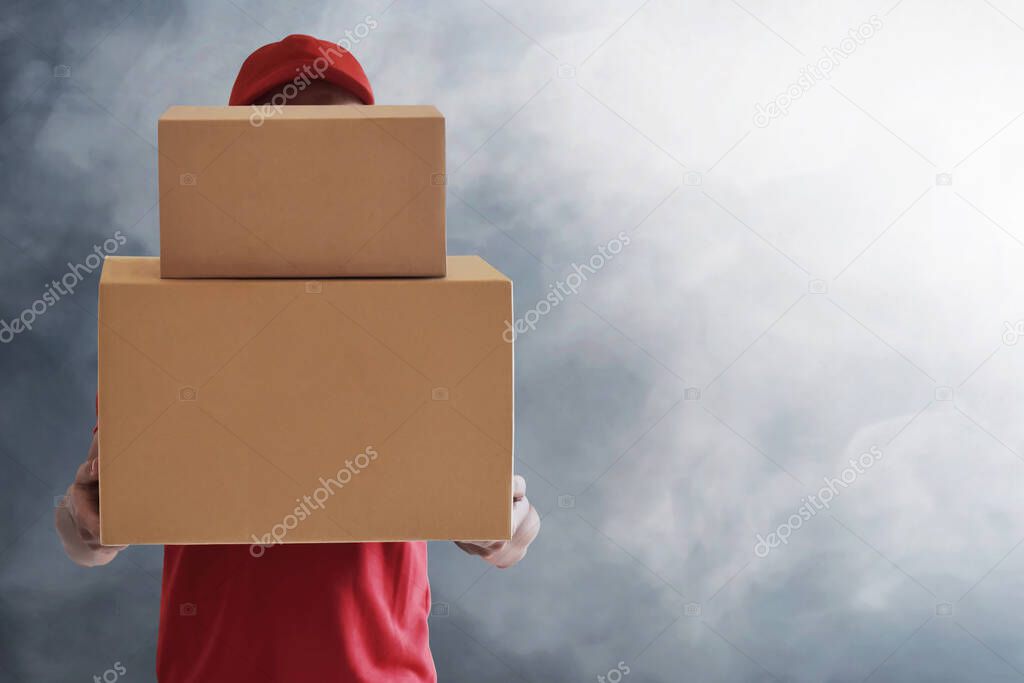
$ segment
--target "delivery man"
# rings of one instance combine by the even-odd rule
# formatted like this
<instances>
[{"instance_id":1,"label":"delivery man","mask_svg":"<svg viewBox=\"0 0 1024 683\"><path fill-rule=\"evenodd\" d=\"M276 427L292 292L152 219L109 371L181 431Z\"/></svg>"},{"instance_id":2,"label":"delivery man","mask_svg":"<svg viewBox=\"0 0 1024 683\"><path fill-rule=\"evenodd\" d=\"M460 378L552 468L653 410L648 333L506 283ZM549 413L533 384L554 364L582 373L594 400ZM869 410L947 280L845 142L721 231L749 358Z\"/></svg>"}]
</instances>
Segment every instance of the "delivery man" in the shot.
<instances>
[{"instance_id":1,"label":"delivery man","mask_svg":"<svg viewBox=\"0 0 1024 683\"><path fill-rule=\"evenodd\" d=\"M248 545L165 546L156 670L160 683L332 683L337 681L418 682L437 680L428 639L429 592L426 542L396 543L300 544L277 545L252 554ZM373 95L368 79L352 54L335 44L299 34L259 48L243 62L230 97L230 105L253 105L261 120L285 104L373 104ZM83 566L107 565L123 548L99 545L98 448L95 434L86 461L79 467L64 504L56 509L56 527L69 558ZM503 569L518 563L539 531L540 518L525 496L525 480L517 475L512 483L513 536L510 542L457 542L461 549Z\"/></svg>"}]
</instances>

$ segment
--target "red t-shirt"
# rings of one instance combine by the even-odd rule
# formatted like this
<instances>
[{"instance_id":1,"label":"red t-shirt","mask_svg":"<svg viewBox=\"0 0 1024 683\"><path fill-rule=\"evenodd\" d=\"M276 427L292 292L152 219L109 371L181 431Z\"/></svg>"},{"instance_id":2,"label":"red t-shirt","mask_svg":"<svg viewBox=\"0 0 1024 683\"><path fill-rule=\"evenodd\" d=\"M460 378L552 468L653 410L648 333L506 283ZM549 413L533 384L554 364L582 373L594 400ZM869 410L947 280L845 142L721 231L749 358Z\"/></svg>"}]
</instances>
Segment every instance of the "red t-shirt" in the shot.
<instances>
[{"instance_id":1,"label":"red t-shirt","mask_svg":"<svg viewBox=\"0 0 1024 683\"><path fill-rule=\"evenodd\" d=\"M425 543L284 544L266 548L261 557L254 557L248 545L165 546L156 675L161 683L329 683L345 681L436 682L428 635L430 601Z\"/></svg>"}]
</instances>

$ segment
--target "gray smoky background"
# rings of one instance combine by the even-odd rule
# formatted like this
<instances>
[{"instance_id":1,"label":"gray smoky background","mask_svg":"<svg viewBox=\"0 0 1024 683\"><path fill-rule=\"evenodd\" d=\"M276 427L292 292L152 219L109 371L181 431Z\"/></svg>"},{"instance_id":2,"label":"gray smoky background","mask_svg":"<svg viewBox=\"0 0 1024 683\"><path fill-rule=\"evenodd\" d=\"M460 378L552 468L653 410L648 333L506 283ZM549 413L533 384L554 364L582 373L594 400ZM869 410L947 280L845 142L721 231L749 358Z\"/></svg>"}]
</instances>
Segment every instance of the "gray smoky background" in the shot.
<instances>
[{"instance_id":1,"label":"gray smoky background","mask_svg":"<svg viewBox=\"0 0 1024 683\"><path fill-rule=\"evenodd\" d=\"M30 307L47 286L120 230L120 255L158 252L156 119L171 104L225 104L238 65L253 48L296 32L347 42L367 70L381 103L434 103L448 116L449 252L479 253L514 279L518 318L516 459L543 520L542 533L520 566L500 572L444 543L430 547L432 649L442 681L1009 681L1024 678L1023 497L1024 237L1020 187L1024 186L1024 0L727 2L494 0L322 2L109 0L101 3L6 2L0 22L0 318L8 322ZM65 558L52 527L53 506L86 453L94 420L97 271L0 349L0 681L84 681L123 662L127 681L153 680L162 549L132 547L106 568L81 570Z\"/></svg>"}]
</instances>

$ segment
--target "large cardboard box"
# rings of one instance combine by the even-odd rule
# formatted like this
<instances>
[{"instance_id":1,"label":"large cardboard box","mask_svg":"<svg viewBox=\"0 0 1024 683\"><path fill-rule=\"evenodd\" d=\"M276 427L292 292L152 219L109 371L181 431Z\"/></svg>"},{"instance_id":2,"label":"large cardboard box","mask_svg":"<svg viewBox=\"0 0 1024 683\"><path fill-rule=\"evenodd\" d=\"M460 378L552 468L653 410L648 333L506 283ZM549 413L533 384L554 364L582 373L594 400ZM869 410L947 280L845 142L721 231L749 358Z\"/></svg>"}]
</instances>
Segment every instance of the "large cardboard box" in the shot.
<instances>
[{"instance_id":1,"label":"large cardboard box","mask_svg":"<svg viewBox=\"0 0 1024 683\"><path fill-rule=\"evenodd\" d=\"M506 539L510 537L513 428L513 348L502 336L512 315L512 282L477 256L448 257L447 277L426 279L205 279L160 279L158 258L107 257L99 284L99 458L102 543L141 544L374 541L436 539Z\"/></svg>"},{"instance_id":2,"label":"large cardboard box","mask_svg":"<svg viewBox=\"0 0 1024 683\"><path fill-rule=\"evenodd\" d=\"M167 110L158 123L161 260L163 277L235 277L442 276L445 266L445 120L433 106L337 106L285 106L277 108L175 106Z\"/></svg>"}]
</instances>

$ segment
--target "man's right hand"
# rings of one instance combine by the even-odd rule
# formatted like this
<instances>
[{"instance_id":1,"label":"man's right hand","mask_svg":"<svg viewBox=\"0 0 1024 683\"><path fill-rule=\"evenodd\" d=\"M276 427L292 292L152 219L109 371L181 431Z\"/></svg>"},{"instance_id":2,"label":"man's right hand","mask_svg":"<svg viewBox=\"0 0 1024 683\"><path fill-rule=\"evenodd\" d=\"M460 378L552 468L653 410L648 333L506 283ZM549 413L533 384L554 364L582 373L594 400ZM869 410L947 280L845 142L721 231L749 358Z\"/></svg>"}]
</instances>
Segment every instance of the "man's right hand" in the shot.
<instances>
[{"instance_id":1,"label":"man's right hand","mask_svg":"<svg viewBox=\"0 0 1024 683\"><path fill-rule=\"evenodd\" d=\"M124 546L104 546L100 544L99 508L98 453L97 437L94 435L86 461L78 469L74 481L68 488L62 504L55 509L55 525L68 557L81 566L100 566L109 563Z\"/></svg>"}]
</instances>

